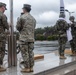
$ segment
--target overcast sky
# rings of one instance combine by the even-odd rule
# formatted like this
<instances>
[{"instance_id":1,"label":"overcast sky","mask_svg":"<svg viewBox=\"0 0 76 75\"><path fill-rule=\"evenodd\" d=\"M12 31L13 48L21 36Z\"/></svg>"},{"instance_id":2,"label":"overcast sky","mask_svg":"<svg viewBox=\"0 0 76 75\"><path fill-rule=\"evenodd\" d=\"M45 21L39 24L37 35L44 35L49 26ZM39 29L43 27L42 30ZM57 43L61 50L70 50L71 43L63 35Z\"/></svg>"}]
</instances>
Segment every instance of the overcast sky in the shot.
<instances>
[{"instance_id":1,"label":"overcast sky","mask_svg":"<svg viewBox=\"0 0 76 75\"><path fill-rule=\"evenodd\" d=\"M20 14L22 11L23 4L30 4L32 6L32 10L31 13L35 18L37 22L36 28L42 27L51 26L55 25L57 18L58 20L59 14L60 10L59 12L60 6L60 0L13 0L14 4L14 27L16 24L17 19L20 15ZM76 4L76 0L64 0L65 5L65 9L67 9L71 12L73 12L74 10L75 13L71 14L74 15L76 18ZM8 22L9 22L10 12L10 5L9 7L10 3L9 5L10 0L0 0L0 2L3 2L7 4L7 8L8 10L4 13L6 14L8 18ZM69 16L69 15L66 11L66 20L68 20Z\"/></svg>"}]
</instances>

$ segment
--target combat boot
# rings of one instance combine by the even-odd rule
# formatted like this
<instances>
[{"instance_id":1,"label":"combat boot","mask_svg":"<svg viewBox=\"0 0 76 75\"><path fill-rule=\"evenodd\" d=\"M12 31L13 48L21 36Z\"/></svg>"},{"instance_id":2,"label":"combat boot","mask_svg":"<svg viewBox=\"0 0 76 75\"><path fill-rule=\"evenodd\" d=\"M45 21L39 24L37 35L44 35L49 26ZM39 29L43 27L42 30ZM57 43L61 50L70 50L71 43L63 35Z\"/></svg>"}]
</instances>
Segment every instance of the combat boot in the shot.
<instances>
[{"instance_id":1,"label":"combat boot","mask_svg":"<svg viewBox=\"0 0 76 75\"><path fill-rule=\"evenodd\" d=\"M29 73L31 72L30 69L30 68L24 68L20 71L22 72Z\"/></svg>"},{"instance_id":2,"label":"combat boot","mask_svg":"<svg viewBox=\"0 0 76 75\"><path fill-rule=\"evenodd\" d=\"M76 53L72 53L71 56L76 56Z\"/></svg>"},{"instance_id":3,"label":"combat boot","mask_svg":"<svg viewBox=\"0 0 76 75\"><path fill-rule=\"evenodd\" d=\"M0 65L0 72L6 71L6 68L5 68Z\"/></svg>"},{"instance_id":4,"label":"combat boot","mask_svg":"<svg viewBox=\"0 0 76 75\"><path fill-rule=\"evenodd\" d=\"M30 68L30 71L33 72L33 68Z\"/></svg>"},{"instance_id":5,"label":"combat boot","mask_svg":"<svg viewBox=\"0 0 76 75\"><path fill-rule=\"evenodd\" d=\"M76 57L76 50L74 53Z\"/></svg>"},{"instance_id":6,"label":"combat boot","mask_svg":"<svg viewBox=\"0 0 76 75\"><path fill-rule=\"evenodd\" d=\"M76 56L76 52L73 51L71 55L72 56Z\"/></svg>"},{"instance_id":7,"label":"combat boot","mask_svg":"<svg viewBox=\"0 0 76 75\"><path fill-rule=\"evenodd\" d=\"M74 53L76 56L76 51Z\"/></svg>"},{"instance_id":8,"label":"combat boot","mask_svg":"<svg viewBox=\"0 0 76 75\"><path fill-rule=\"evenodd\" d=\"M60 59L66 59L66 57L64 56L60 56Z\"/></svg>"}]
</instances>

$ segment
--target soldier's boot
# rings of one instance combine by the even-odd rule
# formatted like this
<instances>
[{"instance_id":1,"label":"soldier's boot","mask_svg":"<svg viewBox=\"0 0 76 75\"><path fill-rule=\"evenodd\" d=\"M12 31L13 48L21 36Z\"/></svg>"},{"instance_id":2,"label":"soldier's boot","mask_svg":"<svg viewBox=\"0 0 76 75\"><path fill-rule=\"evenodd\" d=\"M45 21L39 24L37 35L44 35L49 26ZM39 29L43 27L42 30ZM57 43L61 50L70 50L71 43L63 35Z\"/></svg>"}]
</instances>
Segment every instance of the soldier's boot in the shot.
<instances>
[{"instance_id":1,"label":"soldier's boot","mask_svg":"<svg viewBox=\"0 0 76 75\"><path fill-rule=\"evenodd\" d=\"M0 65L0 72L6 71L6 67L5 69L4 67Z\"/></svg>"},{"instance_id":2,"label":"soldier's boot","mask_svg":"<svg viewBox=\"0 0 76 75\"><path fill-rule=\"evenodd\" d=\"M66 57L64 56L60 56L60 59L66 59Z\"/></svg>"},{"instance_id":3,"label":"soldier's boot","mask_svg":"<svg viewBox=\"0 0 76 75\"><path fill-rule=\"evenodd\" d=\"M30 68L30 71L33 72L33 68Z\"/></svg>"},{"instance_id":4,"label":"soldier's boot","mask_svg":"<svg viewBox=\"0 0 76 75\"><path fill-rule=\"evenodd\" d=\"M71 56L76 56L76 52L74 51L73 50Z\"/></svg>"},{"instance_id":5,"label":"soldier's boot","mask_svg":"<svg viewBox=\"0 0 76 75\"><path fill-rule=\"evenodd\" d=\"M74 53L76 56L76 51Z\"/></svg>"},{"instance_id":6,"label":"soldier's boot","mask_svg":"<svg viewBox=\"0 0 76 75\"><path fill-rule=\"evenodd\" d=\"M71 56L76 56L76 54L71 54Z\"/></svg>"},{"instance_id":7,"label":"soldier's boot","mask_svg":"<svg viewBox=\"0 0 76 75\"><path fill-rule=\"evenodd\" d=\"M20 71L22 72L29 73L31 72L30 69L30 68L24 68Z\"/></svg>"}]
</instances>

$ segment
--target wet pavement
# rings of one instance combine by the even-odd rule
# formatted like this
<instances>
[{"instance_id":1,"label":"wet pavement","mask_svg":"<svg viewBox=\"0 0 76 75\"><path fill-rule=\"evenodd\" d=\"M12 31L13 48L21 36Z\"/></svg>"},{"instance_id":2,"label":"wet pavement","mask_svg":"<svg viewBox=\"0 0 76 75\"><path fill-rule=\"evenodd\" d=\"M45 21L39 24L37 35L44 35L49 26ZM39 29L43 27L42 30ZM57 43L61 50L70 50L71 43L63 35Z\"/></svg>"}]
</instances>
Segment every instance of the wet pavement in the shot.
<instances>
[{"instance_id":1,"label":"wet pavement","mask_svg":"<svg viewBox=\"0 0 76 75\"><path fill-rule=\"evenodd\" d=\"M51 70L51 72L57 69L59 69L57 68L63 65L70 64L68 63L72 63L75 65L73 62L75 62L76 61L76 57L72 57L68 55L66 55L67 59L63 60L61 60L59 59L58 50L58 42L56 41L36 41L35 44L34 53L37 54L43 54L44 55L44 59L35 61L34 70L34 72L32 73L22 73L20 72L22 67L24 67L19 64L22 60L22 58L20 52L17 56L17 67L14 67L8 68L8 61L7 56L8 58L7 54L4 59L4 67L7 67L7 71L5 72L1 72L0 75L47 75L49 71L50 72ZM66 48L70 48L70 46L67 42ZM70 71L69 68L68 70ZM50 74L51 75L54 73ZM59 75L61 74L56 74ZM65 71L64 72L65 74Z\"/></svg>"},{"instance_id":2,"label":"wet pavement","mask_svg":"<svg viewBox=\"0 0 76 75\"><path fill-rule=\"evenodd\" d=\"M7 68L7 71L5 72L1 72L0 75L58 75L64 75L64 74L76 69L76 56L73 57L69 55L66 55L67 59L60 60L59 58L58 51L54 51L54 52L46 54L44 54L44 59L38 60L35 61L34 70L34 72L30 73L21 73L21 68L24 67L19 64L22 59L22 58L18 56L18 60L17 58L18 61L17 64L17 67ZM62 74L61 73L61 72L56 71L59 70L63 69L64 68L65 68L63 73L63 71L62 70ZM7 67L7 63L3 65L5 66L6 67ZM4 63L7 62L6 60ZM73 68L70 68L71 67Z\"/></svg>"}]
</instances>

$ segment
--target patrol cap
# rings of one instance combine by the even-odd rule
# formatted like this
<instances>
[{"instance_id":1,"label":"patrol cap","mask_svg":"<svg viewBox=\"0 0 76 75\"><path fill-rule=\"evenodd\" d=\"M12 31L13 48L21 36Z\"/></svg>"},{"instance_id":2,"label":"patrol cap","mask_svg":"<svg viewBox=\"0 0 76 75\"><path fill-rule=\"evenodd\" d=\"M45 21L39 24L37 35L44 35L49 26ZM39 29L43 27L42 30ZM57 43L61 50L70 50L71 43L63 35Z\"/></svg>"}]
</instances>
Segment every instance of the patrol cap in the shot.
<instances>
[{"instance_id":1,"label":"patrol cap","mask_svg":"<svg viewBox=\"0 0 76 75\"><path fill-rule=\"evenodd\" d=\"M5 3L0 2L0 7L4 6L7 11L6 4Z\"/></svg>"},{"instance_id":2,"label":"patrol cap","mask_svg":"<svg viewBox=\"0 0 76 75\"><path fill-rule=\"evenodd\" d=\"M31 5L27 4L24 4L22 9L26 9L28 13L29 12L31 11Z\"/></svg>"},{"instance_id":3,"label":"patrol cap","mask_svg":"<svg viewBox=\"0 0 76 75\"><path fill-rule=\"evenodd\" d=\"M75 17L74 16L70 16L69 20L73 19L74 21Z\"/></svg>"},{"instance_id":4,"label":"patrol cap","mask_svg":"<svg viewBox=\"0 0 76 75\"><path fill-rule=\"evenodd\" d=\"M22 9L27 8L31 8L31 5L27 4L24 4Z\"/></svg>"}]
</instances>

